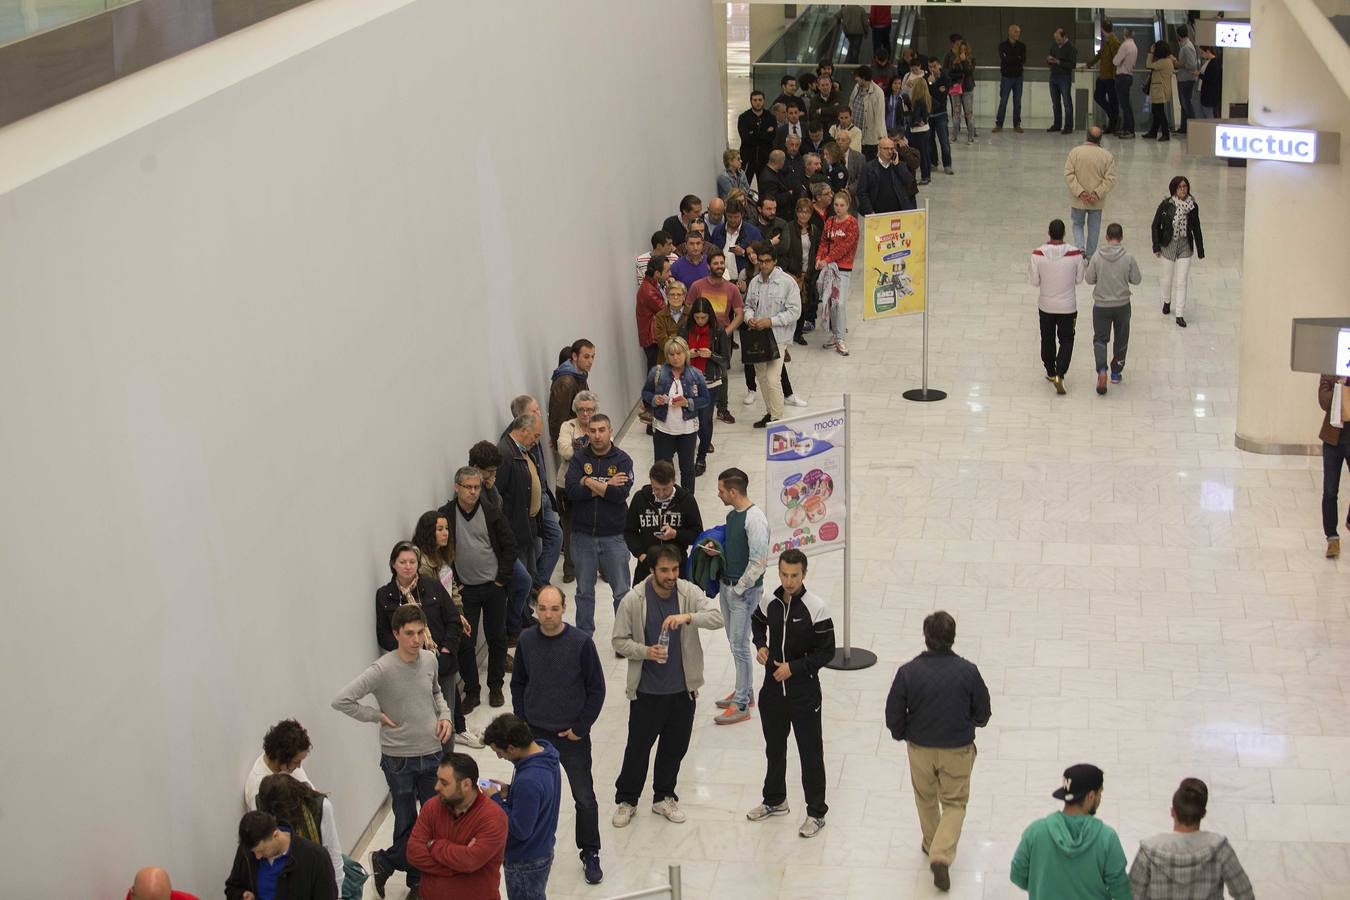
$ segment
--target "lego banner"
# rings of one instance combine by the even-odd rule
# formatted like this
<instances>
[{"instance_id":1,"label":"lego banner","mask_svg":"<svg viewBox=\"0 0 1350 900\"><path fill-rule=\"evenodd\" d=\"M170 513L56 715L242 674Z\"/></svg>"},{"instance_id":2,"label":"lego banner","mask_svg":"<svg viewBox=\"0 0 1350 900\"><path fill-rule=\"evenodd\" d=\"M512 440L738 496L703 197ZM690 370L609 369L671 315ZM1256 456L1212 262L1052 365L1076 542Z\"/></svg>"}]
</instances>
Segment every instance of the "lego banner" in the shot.
<instances>
[{"instance_id":1,"label":"lego banner","mask_svg":"<svg viewBox=\"0 0 1350 900\"><path fill-rule=\"evenodd\" d=\"M843 549L847 536L845 532L847 495L846 472L846 416L844 408L819 413L769 424L766 436L766 479L767 501L764 508L769 522L771 559L776 559L784 550L796 548L809 555Z\"/></svg>"},{"instance_id":2,"label":"lego banner","mask_svg":"<svg viewBox=\"0 0 1350 900\"><path fill-rule=\"evenodd\" d=\"M926 281L927 209L878 214L864 217L864 320L924 312L926 303Z\"/></svg>"}]
</instances>

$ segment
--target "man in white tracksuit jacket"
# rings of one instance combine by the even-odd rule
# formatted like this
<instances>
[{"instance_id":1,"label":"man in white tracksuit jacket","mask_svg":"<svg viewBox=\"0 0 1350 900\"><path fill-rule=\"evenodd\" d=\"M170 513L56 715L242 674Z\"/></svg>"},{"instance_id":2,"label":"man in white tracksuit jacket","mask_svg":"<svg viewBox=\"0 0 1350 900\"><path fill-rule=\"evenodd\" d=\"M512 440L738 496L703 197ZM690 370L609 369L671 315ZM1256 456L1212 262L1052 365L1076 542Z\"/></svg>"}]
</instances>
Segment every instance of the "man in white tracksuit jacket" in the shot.
<instances>
[{"instance_id":1,"label":"man in white tracksuit jacket","mask_svg":"<svg viewBox=\"0 0 1350 900\"><path fill-rule=\"evenodd\" d=\"M756 428L764 428L769 422L784 418L784 397L781 385L781 376L783 364L782 350L791 346L796 323L801 311L800 291L794 278L777 266L774 247L767 242L761 242L755 246L759 274L751 279L745 299L746 325L753 330L772 329L780 351L778 357L768 362L754 364L756 380L764 396L767 410L766 415L754 424Z\"/></svg>"},{"instance_id":2,"label":"man in white tracksuit jacket","mask_svg":"<svg viewBox=\"0 0 1350 900\"><path fill-rule=\"evenodd\" d=\"M1068 371L1072 355L1077 312L1076 299L1076 285L1084 281L1084 256L1082 250L1064 242L1065 224L1061 219L1050 221L1048 231L1049 241L1033 251L1029 267L1029 282L1039 288L1038 304L1041 336L1041 356L1046 372L1046 380L1053 384L1058 394L1066 394L1063 379Z\"/></svg>"}]
</instances>

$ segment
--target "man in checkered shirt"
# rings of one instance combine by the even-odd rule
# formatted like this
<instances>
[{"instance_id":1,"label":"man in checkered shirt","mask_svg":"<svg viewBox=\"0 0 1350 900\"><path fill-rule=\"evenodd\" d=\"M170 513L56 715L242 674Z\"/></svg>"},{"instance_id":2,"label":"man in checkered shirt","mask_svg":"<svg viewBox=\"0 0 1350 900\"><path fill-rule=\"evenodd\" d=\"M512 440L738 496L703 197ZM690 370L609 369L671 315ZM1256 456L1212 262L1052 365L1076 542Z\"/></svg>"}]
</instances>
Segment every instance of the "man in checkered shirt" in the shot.
<instances>
[{"instance_id":1,"label":"man in checkered shirt","mask_svg":"<svg viewBox=\"0 0 1350 900\"><path fill-rule=\"evenodd\" d=\"M1233 848L1222 834L1200 831L1200 822L1206 813L1208 790L1204 782L1195 778L1185 778L1173 796L1171 812L1174 823L1173 831L1143 840L1129 872L1131 890L1135 900L1222 900L1225 886L1234 900L1252 900L1254 893L1250 882Z\"/></svg>"}]
</instances>

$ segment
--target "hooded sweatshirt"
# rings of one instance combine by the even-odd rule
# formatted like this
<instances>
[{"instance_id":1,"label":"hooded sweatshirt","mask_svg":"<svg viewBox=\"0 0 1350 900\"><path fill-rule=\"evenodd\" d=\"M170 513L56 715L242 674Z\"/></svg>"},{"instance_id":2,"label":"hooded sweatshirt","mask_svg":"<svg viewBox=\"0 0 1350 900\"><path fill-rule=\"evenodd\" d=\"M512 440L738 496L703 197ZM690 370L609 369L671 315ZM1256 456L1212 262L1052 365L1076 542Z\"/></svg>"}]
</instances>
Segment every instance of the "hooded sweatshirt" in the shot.
<instances>
[{"instance_id":1,"label":"hooded sweatshirt","mask_svg":"<svg viewBox=\"0 0 1350 900\"><path fill-rule=\"evenodd\" d=\"M559 813L561 782L560 756L556 748L547 741L539 740L540 752L514 762L515 774L505 799L500 792L491 798L507 812L508 832L504 859L507 865L549 857L553 854Z\"/></svg>"},{"instance_id":2,"label":"hooded sweatshirt","mask_svg":"<svg viewBox=\"0 0 1350 900\"><path fill-rule=\"evenodd\" d=\"M1038 307L1041 311L1058 314L1073 313L1077 311L1075 286L1084 280L1083 250L1061 241L1047 243L1033 251L1029 267L1029 284L1040 287Z\"/></svg>"},{"instance_id":3,"label":"hooded sweatshirt","mask_svg":"<svg viewBox=\"0 0 1350 900\"><path fill-rule=\"evenodd\" d=\"M1093 296L1094 305L1105 308L1128 306L1131 298L1130 285L1139 285L1142 280L1141 272L1135 260L1121 244L1108 242L1099 246L1086 268L1084 279L1087 283L1094 285Z\"/></svg>"},{"instance_id":4,"label":"hooded sweatshirt","mask_svg":"<svg viewBox=\"0 0 1350 900\"><path fill-rule=\"evenodd\" d=\"M645 485L633 498L629 507L624 535L626 544L634 557L647 553L653 545L660 542L656 535L667 524L676 530L676 536L673 541L685 553L703 528L700 511L693 495L682 486L676 485L672 497L666 501L660 501L655 498L651 485Z\"/></svg>"},{"instance_id":5,"label":"hooded sweatshirt","mask_svg":"<svg viewBox=\"0 0 1350 900\"><path fill-rule=\"evenodd\" d=\"M1030 824L1024 831L1012 861L1010 876L1012 883L1028 892L1030 900L1132 900L1130 882L1125 870L1126 860L1119 838L1113 829L1091 815L1068 816L1060 811Z\"/></svg>"},{"instance_id":6,"label":"hooded sweatshirt","mask_svg":"<svg viewBox=\"0 0 1350 900\"><path fill-rule=\"evenodd\" d=\"M557 448L558 435L562 425L575 416L572 407L573 400L578 393L588 389L588 374L580 371L570 359L558 366L552 373L550 394L548 402L548 424L552 448Z\"/></svg>"},{"instance_id":7,"label":"hooded sweatshirt","mask_svg":"<svg viewBox=\"0 0 1350 900\"><path fill-rule=\"evenodd\" d=\"M1251 900L1254 896L1251 884L1232 847L1222 834L1196 831L1187 833L1169 832L1143 840L1130 870L1130 882L1135 900L1223 900L1225 886L1235 900Z\"/></svg>"}]
</instances>

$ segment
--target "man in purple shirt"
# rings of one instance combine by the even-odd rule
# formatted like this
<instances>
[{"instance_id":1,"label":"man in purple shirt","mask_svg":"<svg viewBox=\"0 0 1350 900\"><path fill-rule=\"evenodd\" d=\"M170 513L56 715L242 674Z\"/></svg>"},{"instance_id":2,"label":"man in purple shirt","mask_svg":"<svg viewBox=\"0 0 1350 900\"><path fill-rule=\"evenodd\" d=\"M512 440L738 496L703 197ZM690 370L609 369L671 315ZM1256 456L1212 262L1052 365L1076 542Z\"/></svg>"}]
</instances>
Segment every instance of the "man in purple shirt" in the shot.
<instances>
[{"instance_id":1,"label":"man in purple shirt","mask_svg":"<svg viewBox=\"0 0 1350 900\"><path fill-rule=\"evenodd\" d=\"M692 231L687 234L685 255L680 257L671 267L671 276L685 285L686 289L690 288L694 282L709 275L709 265L704 253L704 237L699 231Z\"/></svg>"}]
</instances>

